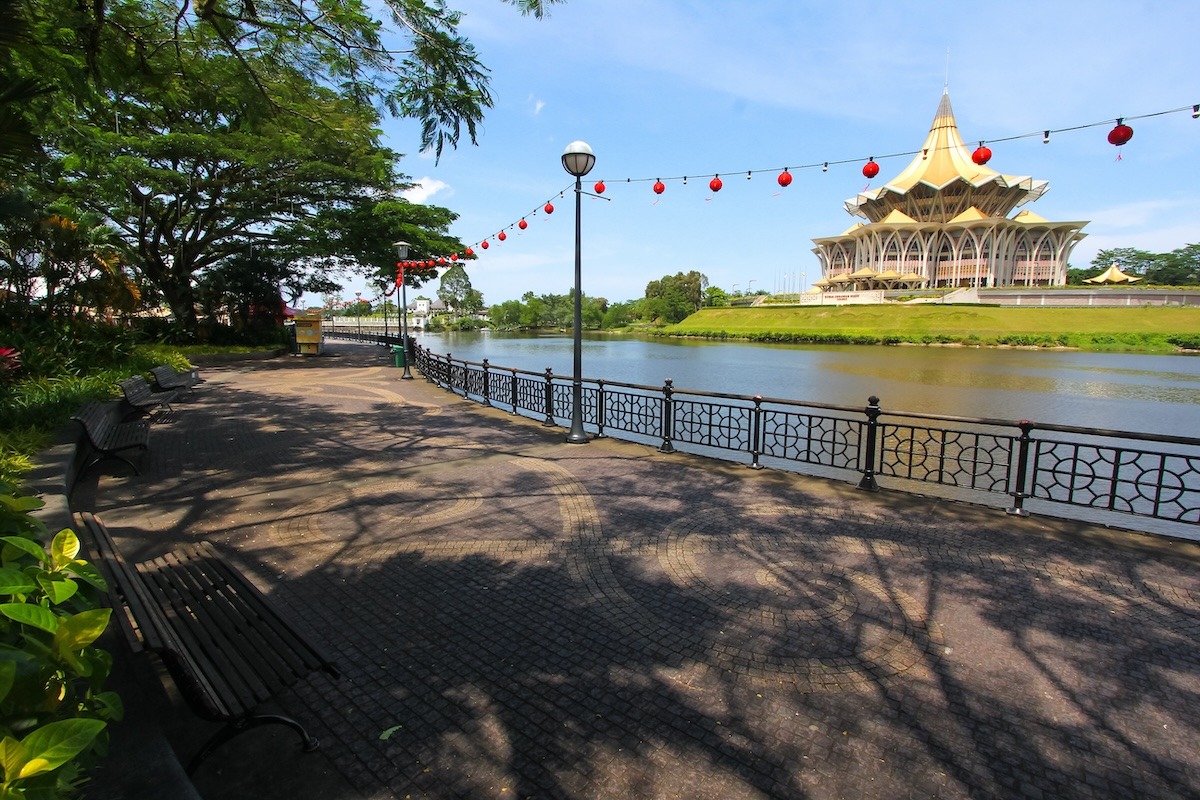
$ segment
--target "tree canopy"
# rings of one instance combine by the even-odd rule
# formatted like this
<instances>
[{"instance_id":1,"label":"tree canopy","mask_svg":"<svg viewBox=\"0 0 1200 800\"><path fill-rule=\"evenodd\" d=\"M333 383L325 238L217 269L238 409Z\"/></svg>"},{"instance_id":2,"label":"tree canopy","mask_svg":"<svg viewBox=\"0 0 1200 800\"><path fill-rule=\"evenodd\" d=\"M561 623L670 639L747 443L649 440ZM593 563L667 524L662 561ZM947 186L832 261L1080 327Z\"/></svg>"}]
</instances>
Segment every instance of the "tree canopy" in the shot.
<instances>
[{"instance_id":1,"label":"tree canopy","mask_svg":"<svg viewBox=\"0 0 1200 800\"><path fill-rule=\"evenodd\" d=\"M0 0L0 80L0 283L9 288L7 310L31 307L36 292L67 298L72 309L106 296L114 303L122 297L161 298L184 329L196 330L198 310L214 314L238 304L247 314L278 307L280 287L293 302L304 291L327 292L336 286L332 278L347 269L389 283L396 273L395 238L412 242L414 255L434 257L462 249L447 231L456 216L447 209L409 204L401 196L409 181L399 170L400 155L380 144L381 112L413 117L422 123L421 147L440 156L445 146L457 146L463 134L474 144L478 123L491 103L487 74L470 43L456 32L462 15L437 1L307 0L90 0L68 5L46 0ZM524 13L540 18L556 0L505 0ZM405 270L405 282L416 287L437 273L425 267Z\"/></svg>"},{"instance_id":2,"label":"tree canopy","mask_svg":"<svg viewBox=\"0 0 1200 800\"><path fill-rule=\"evenodd\" d=\"M1155 253L1135 248L1116 248L1100 250L1092 260L1090 270L1070 270L1068 283L1081 283L1084 279L1096 276L1114 264L1118 265L1123 272L1142 277L1144 285L1150 284L1165 286L1189 286L1200 285L1200 244L1189 244L1167 253Z\"/></svg>"}]
</instances>

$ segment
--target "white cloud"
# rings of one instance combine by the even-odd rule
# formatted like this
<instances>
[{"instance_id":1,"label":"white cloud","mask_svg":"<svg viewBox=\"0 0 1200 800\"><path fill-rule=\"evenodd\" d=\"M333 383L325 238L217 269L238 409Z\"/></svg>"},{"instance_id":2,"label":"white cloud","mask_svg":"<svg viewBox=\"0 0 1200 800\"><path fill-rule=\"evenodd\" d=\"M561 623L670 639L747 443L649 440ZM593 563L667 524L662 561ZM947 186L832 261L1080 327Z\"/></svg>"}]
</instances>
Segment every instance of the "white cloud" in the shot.
<instances>
[{"instance_id":1,"label":"white cloud","mask_svg":"<svg viewBox=\"0 0 1200 800\"><path fill-rule=\"evenodd\" d=\"M403 192L402 195L407 201L417 204L423 204L436 194L441 191L449 188L449 185L440 180L428 177L423 177L418 179L413 187Z\"/></svg>"}]
</instances>

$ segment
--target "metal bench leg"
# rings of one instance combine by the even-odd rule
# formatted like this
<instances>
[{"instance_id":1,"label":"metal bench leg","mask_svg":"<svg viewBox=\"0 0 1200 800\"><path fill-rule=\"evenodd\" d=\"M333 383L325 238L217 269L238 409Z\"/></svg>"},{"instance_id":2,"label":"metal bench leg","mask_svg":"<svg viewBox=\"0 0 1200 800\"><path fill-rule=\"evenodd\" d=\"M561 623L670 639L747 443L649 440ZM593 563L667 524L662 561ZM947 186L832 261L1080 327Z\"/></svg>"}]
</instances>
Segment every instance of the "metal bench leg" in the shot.
<instances>
[{"instance_id":1,"label":"metal bench leg","mask_svg":"<svg viewBox=\"0 0 1200 800\"><path fill-rule=\"evenodd\" d=\"M318 739L308 734L304 727L295 719L283 715L267 714L258 714L229 722L213 735L192 758L185 770L190 777L200 765L205 760L218 748L235 737L255 727L268 724L282 724L295 730L300 737L303 752L311 752L319 749L320 743Z\"/></svg>"}]
</instances>

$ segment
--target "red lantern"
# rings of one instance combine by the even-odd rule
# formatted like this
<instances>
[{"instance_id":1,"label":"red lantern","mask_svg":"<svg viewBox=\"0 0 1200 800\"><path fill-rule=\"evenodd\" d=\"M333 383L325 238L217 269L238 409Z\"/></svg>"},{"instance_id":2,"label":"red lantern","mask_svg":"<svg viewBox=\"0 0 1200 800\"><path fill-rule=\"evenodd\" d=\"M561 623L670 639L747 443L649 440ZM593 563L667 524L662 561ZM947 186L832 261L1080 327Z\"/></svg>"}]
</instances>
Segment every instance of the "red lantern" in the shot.
<instances>
[{"instance_id":1,"label":"red lantern","mask_svg":"<svg viewBox=\"0 0 1200 800\"><path fill-rule=\"evenodd\" d=\"M429 268L431 268L435 266L435 261L432 259L430 259L425 262L425 266Z\"/></svg>"},{"instance_id":2,"label":"red lantern","mask_svg":"<svg viewBox=\"0 0 1200 800\"><path fill-rule=\"evenodd\" d=\"M475 255L474 254L474 252L472 248L468 247L466 247L464 255L468 257Z\"/></svg>"},{"instance_id":3,"label":"red lantern","mask_svg":"<svg viewBox=\"0 0 1200 800\"><path fill-rule=\"evenodd\" d=\"M978 165L984 165L992 158L992 151L981 142L979 147L972 153L972 161Z\"/></svg>"},{"instance_id":4,"label":"red lantern","mask_svg":"<svg viewBox=\"0 0 1200 800\"><path fill-rule=\"evenodd\" d=\"M714 193L720 191L723 186L723 183L719 177L720 176L715 176L709 183L709 187Z\"/></svg>"},{"instance_id":5,"label":"red lantern","mask_svg":"<svg viewBox=\"0 0 1200 800\"><path fill-rule=\"evenodd\" d=\"M1116 125L1108 134L1107 139L1109 143L1115 146L1121 146L1130 141L1133 136L1133 130L1130 126L1123 124L1123 120L1118 119Z\"/></svg>"},{"instance_id":6,"label":"red lantern","mask_svg":"<svg viewBox=\"0 0 1200 800\"><path fill-rule=\"evenodd\" d=\"M497 237L499 241L505 241L507 238L506 232L502 231L498 233Z\"/></svg>"},{"instance_id":7,"label":"red lantern","mask_svg":"<svg viewBox=\"0 0 1200 800\"><path fill-rule=\"evenodd\" d=\"M653 187L653 191L657 194L661 195L665 191L665 186L661 180L657 180Z\"/></svg>"},{"instance_id":8,"label":"red lantern","mask_svg":"<svg viewBox=\"0 0 1200 800\"><path fill-rule=\"evenodd\" d=\"M777 181L780 186L785 188L792 183L793 177L787 169L786 169L777 176Z\"/></svg>"},{"instance_id":9,"label":"red lantern","mask_svg":"<svg viewBox=\"0 0 1200 800\"><path fill-rule=\"evenodd\" d=\"M445 266L447 262L446 258L444 257L439 257L437 260L437 264L440 266Z\"/></svg>"},{"instance_id":10,"label":"red lantern","mask_svg":"<svg viewBox=\"0 0 1200 800\"><path fill-rule=\"evenodd\" d=\"M554 211L554 206L549 202L545 204L543 211L544 210L546 214L552 214Z\"/></svg>"},{"instance_id":11,"label":"red lantern","mask_svg":"<svg viewBox=\"0 0 1200 800\"><path fill-rule=\"evenodd\" d=\"M459 259L459 255L458 253L454 253L450 255L450 260L455 262Z\"/></svg>"},{"instance_id":12,"label":"red lantern","mask_svg":"<svg viewBox=\"0 0 1200 800\"><path fill-rule=\"evenodd\" d=\"M485 240L480 243L481 248L485 250L489 248L490 244L487 240Z\"/></svg>"},{"instance_id":13,"label":"red lantern","mask_svg":"<svg viewBox=\"0 0 1200 800\"><path fill-rule=\"evenodd\" d=\"M872 179L877 176L880 170L879 165L871 157L861 170L865 178Z\"/></svg>"},{"instance_id":14,"label":"red lantern","mask_svg":"<svg viewBox=\"0 0 1200 800\"><path fill-rule=\"evenodd\" d=\"M597 194L603 194L606 188L603 181L599 181L594 185L594 189Z\"/></svg>"},{"instance_id":15,"label":"red lantern","mask_svg":"<svg viewBox=\"0 0 1200 800\"><path fill-rule=\"evenodd\" d=\"M525 219L521 219L518 224L519 229L523 230L527 229L528 225Z\"/></svg>"}]
</instances>

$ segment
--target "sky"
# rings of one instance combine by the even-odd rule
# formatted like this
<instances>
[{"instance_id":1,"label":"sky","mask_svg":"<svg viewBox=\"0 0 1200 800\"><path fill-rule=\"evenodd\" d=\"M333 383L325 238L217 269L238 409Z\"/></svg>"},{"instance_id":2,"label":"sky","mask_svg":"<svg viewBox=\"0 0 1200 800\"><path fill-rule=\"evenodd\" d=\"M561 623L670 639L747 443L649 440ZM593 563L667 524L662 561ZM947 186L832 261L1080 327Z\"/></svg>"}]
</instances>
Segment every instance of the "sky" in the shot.
<instances>
[{"instance_id":1,"label":"sky","mask_svg":"<svg viewBox=\"0 0 1200 800\"><path fill-rule=\"evenodd\" d=\"M844 201L899 174L922 145L944 90L948 89L961 135L970 149L985 140L993 151L991 169L1049 181L1049 192L1026 208L1051 221L1088 221L1070 264L1086 268L1099 250L1127 246L1161 253L1200 241L1200 123L1190 108L1200 102L1200 3L1184 0L1109 2L1105 0L1021 0L995 4L782 0L568 0L539 21L498 0L447 0L465 15L460 27L490 71L494 103L471 146L465 137L439 160L419 151L419 125L410 120L387 120L383 143L404 155L400 168L416 184L408 199L445 207L459 215L450 232L481 256L468 264L468 275L488 305L535 294L566 294L574 287L574 179L561 167L560 154L574 139L588 142L597 158L583 188L604 180L603 199L582 195L582 292L612 302L639 299L652 279L694 270L725 291L797 291L821 276L811 239L840 234L858 220L843 209ZM1135 130L1133 139L1118 150L1105 139L1119 116ZM346 278L343 298L371 295L362 279ZM872 182L863 177L861 165L873 156L882 169ZM794 182L782 189L775 177L789 166ZM434 297L436 281L408 294ZM715 174L725 184L718 193L708 188ZM667 187L660 196L650 188L659 177Z\"/></svg>"}]
</instances>

